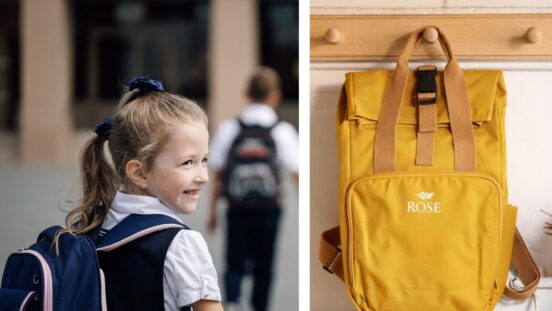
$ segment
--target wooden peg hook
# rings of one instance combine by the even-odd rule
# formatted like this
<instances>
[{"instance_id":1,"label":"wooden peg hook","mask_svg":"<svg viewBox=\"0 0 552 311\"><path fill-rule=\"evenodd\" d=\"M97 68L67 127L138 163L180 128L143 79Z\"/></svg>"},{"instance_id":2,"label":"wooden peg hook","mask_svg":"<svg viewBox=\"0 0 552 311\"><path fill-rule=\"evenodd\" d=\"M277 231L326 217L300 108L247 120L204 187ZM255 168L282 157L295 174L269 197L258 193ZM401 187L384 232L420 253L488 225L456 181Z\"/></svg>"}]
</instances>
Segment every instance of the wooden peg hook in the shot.
<instances>
[{"instance_id":1,"label":"wooden peg hook","mask_svg":"<svg viewBox=\"0 0 552 311\"><path fill-rule=\"evenodd\" d=\"M541 31L536 27L530 27L527 31L525 35L525 37L528 42L533 44L537 44L541 42L543 36Z\"/></svg>"},{"instance_id":2,"label":"wooden peg hook","mask_svg":"<svg viewBox=\"0 0 552 311\"><path fill-rule=\"evenodd\" d=\"M426 42L430 43L434 43L437 42L438 38L439 35L437 30L433 27L428 27L430 28L425 29L423 35L424 38Z\"/></svg>"},{"instance_id":3,"label":"wooden peg hook","mask_svg":"<svg viewBox=\"0 0 552 311\"><path fill-rule=\"evenodd\" d=\"M325 38L329 43L336 44L342 39L342 36L340 32L335 28L330 28L326 31L325 36Z\"/></svg>"}]
</instances>

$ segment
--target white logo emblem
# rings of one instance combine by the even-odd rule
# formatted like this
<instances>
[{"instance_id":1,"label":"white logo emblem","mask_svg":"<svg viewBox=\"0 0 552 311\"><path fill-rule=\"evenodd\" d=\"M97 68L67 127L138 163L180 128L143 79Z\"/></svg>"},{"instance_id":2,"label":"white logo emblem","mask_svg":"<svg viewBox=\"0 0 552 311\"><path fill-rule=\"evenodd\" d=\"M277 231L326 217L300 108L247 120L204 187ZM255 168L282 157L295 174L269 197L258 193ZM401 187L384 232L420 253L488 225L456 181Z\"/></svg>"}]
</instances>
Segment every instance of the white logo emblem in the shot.
<instances>
[{"instance_id":1,"label":"white logo emblem","mask_svg":"<svg viewBox=\"0 0 552 311\"><path fill-rule=\"evenodd\" d=\"M424 213L439 214L442 212L441 207L441 202L430 201L434 196L434 192L420 192L416 195L423 201L408 201L406 208L408 213Z\"/></svg>"},{"instance_id":2,"label":"white logo emblem","mask_svg":"<svg viewBox=\"0 0 552 311\"><path fill-rule=\"evenodd\" d=\"M417 194L418 197L425 201L429 200L433 198L434 194L433 192L421 192Z\"/></svg>"}]
</instances>

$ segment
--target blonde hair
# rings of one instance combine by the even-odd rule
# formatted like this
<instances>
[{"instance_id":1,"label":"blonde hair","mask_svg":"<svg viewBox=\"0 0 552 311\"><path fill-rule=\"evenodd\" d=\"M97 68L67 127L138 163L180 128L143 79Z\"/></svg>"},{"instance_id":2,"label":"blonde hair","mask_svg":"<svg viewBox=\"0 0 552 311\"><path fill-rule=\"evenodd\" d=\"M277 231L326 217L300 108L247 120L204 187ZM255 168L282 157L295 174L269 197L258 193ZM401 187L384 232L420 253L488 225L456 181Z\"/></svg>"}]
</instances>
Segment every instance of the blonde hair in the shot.
<instances>
[{"instance_id":1,"label":"blonde hair","mask_svg":"<svg viewBox=\"0 0 552 311\"><path fill-rule=\"evenodd\" d=\"M104 221L117 191L121 185L128 193L139 193L139 188L130 181L125 172L126 163L130 160L135 159L140 161L147 172L150 168L155 158L162 149L169 137L169 129L180 124L201 121L206 127L208 122L205 112L194 102L184 97L165 92L153 91L144 93L138 88L123 94L112 122L112 126L108 136L100 135L90 138L81 151L80 169L83 189L83 197L79 206L69 212L66 218L66 229L59 233L55 243L63 232L71 232L77 235L90 232ZM103 149L107 139L108 146L113 162L114 168L110 164Z\"/></svg>"}]
</instances>

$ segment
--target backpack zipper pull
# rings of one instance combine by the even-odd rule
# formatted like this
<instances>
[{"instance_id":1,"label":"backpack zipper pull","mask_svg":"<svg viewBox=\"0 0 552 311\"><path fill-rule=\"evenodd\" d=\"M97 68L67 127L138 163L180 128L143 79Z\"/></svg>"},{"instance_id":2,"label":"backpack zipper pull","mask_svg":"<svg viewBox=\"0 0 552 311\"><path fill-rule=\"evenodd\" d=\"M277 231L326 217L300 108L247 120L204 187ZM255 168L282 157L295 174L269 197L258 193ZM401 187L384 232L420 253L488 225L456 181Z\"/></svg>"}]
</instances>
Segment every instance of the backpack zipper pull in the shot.
<instances>
[{"instance_id":1,"label":"backpack zipper pull","mask_svg":"<svg viewBox=\"0 0 552 311\"><path fill-rule=\"evenodd\" d=\"M499 289L497 281L495 280L493 283L492 289L491 292L491 296L489 300L486 304L486 306L490 306L489 307L493 305L493 302L498 294L498 291Z\"/></svg>"},{"instance_id":2,"label":"backpack zipper pull","mask_svg":"<svg viewBox=\"0 0 552 311\"><path fill-rule=\"evenodd\" d=\"M492 296L491 303L493 302L499 293L499 287L497 281L495 280L493 284L492 291Z\"/></svg>"}]
</instances>

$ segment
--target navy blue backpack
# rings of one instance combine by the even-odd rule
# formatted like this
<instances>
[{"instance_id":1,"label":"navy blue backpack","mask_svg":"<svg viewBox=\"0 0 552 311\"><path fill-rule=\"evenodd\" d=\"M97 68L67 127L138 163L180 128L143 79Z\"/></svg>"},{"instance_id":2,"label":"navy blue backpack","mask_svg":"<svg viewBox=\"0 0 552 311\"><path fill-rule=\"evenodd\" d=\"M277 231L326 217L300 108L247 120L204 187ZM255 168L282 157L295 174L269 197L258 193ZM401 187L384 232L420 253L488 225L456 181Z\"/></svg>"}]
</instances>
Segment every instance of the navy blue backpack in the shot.
<instances>
[{"instance_id":1,"label":"navy blue backpack","mask_svg":"<svg viewBox=\"0 0 552 311\"><path fill-rule=\"evenodd\" d=\"M170 228L188 229L185 225L168 216L162 215L138 215L132 214L103 236L98 237L98 229L94 234L77 236L71 233L65 233L60 236L58 256L53 242L57 231L63 228L57 225L46 229L40 233L35 244L11 254L7 261L3 275L0 291L0 311L23 310L66 311L92 311L107 310L104 276L99 264L97 251L110 251L151 233Z\"/></svg>"},{"instance_id":2,"label":"navy blue backpack","mask_svg":"<svg viewBox=\"0 0 552 311\"><path fill-rule=\"evenodd\" d=\"M240 131L232 143L228 153L227 160L222 178L223 184L222 190L224 195L228 200L230 205L234 208L241 208L256 209L273 208L278 205L279 197L279 168L276 151L276 144L272 136L271 131L280 121L277 121L270 126L266 127L259 125L248 125L238 118L237 120L240 127Z\"/></svg>"}]
</instances>

